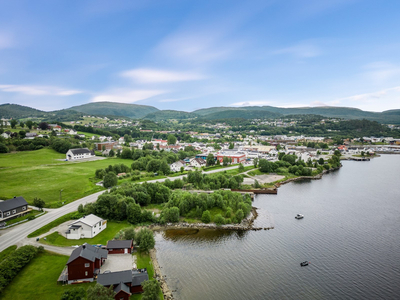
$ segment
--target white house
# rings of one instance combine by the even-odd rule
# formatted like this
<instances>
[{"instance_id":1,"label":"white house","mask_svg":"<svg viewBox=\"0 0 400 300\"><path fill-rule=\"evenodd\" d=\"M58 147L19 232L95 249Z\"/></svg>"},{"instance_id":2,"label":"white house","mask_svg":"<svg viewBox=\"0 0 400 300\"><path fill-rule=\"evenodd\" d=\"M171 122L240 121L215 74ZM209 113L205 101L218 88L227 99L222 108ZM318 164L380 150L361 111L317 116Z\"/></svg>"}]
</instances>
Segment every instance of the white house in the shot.
<instances>
[{"instance_id":1,"label":"white house","mask_svg":"<svg viewBox=\"0 0 400 300\"><path fill-rule=\"evenodd\" d=\"M206 161L204 159L200 158L194 158L190 160L190 165L192 165L194 167L201 168L199 167L206 166Z\"/></svg>"},{"instance_id":2,"label":"white house","mask_svg":"<svg viewBox=\"0 0 400 300\"><path fill-rule=\"evenodd\" d=\"M69 149L67 153L66 154L66 159L69 160L83 159L85 158L94 157L95 155L95 153L87 148L80 148L76 149Z\"/></svg>"},{"instance_id":3,"label":"white house","mask_svg":"<svg viewBox=\"0 0 400 300\"><path fill-rule=\"evenodd\" d=\"M6 139L7 139L11 136L7 133L5 132L0 135L1 136Z\"/></svg>"},{"instance_id":4,"label":"white house","mask_svg":"<svg viewBox=\"0 0 400 300\"><path fill-rule=\"evenodd\" d=\"M176 172L180 171L181 167L184 167L185 169L186 163L182 160L175 162L170 165L170 168L172 172Z\"/></svg>"},{"instance_id":5,"label":"white house","mask_svg":"<svg viewBox=\"0 0 400 300\"><path fill-rule=\"evenodd\" d=\"M91 214L84 217L70 224L67 232L66 230L66 238L69 239L92 238L102 231L107 228L107 221L95 215Z\"/></svg>"}]
</instances>

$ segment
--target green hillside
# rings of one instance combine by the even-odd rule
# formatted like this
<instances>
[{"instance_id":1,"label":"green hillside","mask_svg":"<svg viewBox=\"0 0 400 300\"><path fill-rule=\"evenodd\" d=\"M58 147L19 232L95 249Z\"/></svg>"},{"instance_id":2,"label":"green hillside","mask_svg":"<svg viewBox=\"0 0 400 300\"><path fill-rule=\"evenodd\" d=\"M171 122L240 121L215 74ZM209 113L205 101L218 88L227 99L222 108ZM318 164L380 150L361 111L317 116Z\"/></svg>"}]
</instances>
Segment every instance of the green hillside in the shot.
<instances>
[{"instance_id":1,"label":"green hillside","mask_svg":"<svg viewBox=\"0 0 400 300\"><path fill-rule=\"evenodd\" d=\"M307 114L318 115L328 117L348 119L366 119L388 124L392 123L395 124L400 124L400 110L395 110L385 111L381 113L379 112L370 112L355 108L341 107L313 107L291 108L284 108L268 106L249 106L247 107L215 107L197 110L193 112L200 115L205 119L218 119L239 117L246 118L261 118L264 113L268 112L278 114L274 117L289 115L309 115ZM266 114L264 118L269 118L275 116ZM243 116L237 116L242 112Z\"/></svg>"},{"instance_id":2,"label":"green hillside","mask_svg":"<svg viewBox=\"0 0 400 300\"><path fill-rule=\"evenodd\" d=\"M144 117L144 119L147 119L155 121L168 120L173 119L180 120L187 119L191 119L199 117L199 115L193 113L181 111L169 110L161 110L149 114Z\"/></svg>"},{"instance_id":3,"label":"green hillside","mask_svg":"<svg viewBox=\"0 0 400 300\"><path fill-rule=\"evenodd\" d=\"M78 106L71 107L70 109L87 114L92 115L115 116L122 116L137 119L142 118L152 112L160 111L156 108L151 106L132 104L128 104L109 102L97 102L95 103L90 103Z\"/></svg>"},{"instance_id":4,"label":"green hillside","mask_svg":"<svg viewBox=\"0 0 400 300\"><path fill-rule=\"evenodd\" d=\"M213 120L218 119L229 119L233 118L254 119L272 119L282 117L282 115L278 113L262 110L252 110L239 109L235 110L229 110L216 112L202 116L203 119Z\"/></svg>"},{"instance_id":5,"label":"green hillside","mask_svg":"<svg viewBox=\"0 0 400 300\"><path fill-rule=\"evenodd\" d=\"M13 118L20 119L18 118L35 117L41 117L46 115L47 113L30 107L14 104L4 104L0 105L0 118L7 118L5 119Z\"/></svg>"}]
</instances>

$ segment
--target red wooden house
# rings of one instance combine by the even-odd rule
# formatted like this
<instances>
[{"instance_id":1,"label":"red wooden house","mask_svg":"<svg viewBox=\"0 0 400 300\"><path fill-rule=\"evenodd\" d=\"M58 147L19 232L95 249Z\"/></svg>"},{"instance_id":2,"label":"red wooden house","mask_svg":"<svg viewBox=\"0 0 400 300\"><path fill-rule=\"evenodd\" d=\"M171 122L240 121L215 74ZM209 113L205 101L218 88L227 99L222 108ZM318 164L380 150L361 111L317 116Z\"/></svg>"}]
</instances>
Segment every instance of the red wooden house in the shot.
<instances>
[{"instance_id":1,"label":"red wooden house","mask_svg":"<svg viewBox=\"0 0 400 300\"><path fill-rule=\"evenodd\" d=\"M97 280L98 283L106 287L110 287L112 285L114 288L114 293L116 291L115 300L128 300L131 294L139 293L143 292L142 286L142 282L149 280L146 268L137 270L128 270L116 272L111 272L100 274L98 275Z\"/></svg>"},{"instance_id":2,"label":"red wooden house","mask_svg":"<svg viewBox=\"0 0 400 300\"><path fill-rule=\"evenodd\" d=\"M86 281L93 281L96 274L100 273L100 266L104 263L107 256L107 250L96 247L86 243L81 246L75 249L72 253L67 263L68 275L67 273L68 283L69 284L76 282Z\"/></svg>"},{"instance_id":3,"label":"red wooden house","mask_svg":"<svg viewBox=\"0 0 400 300\"><path fill-rule=\"evenodd\" d=\"M133 240L110 240L109 242L108 240L107 246L108 254L131 254L133 251Z\"/></svg>"}]
</instances>

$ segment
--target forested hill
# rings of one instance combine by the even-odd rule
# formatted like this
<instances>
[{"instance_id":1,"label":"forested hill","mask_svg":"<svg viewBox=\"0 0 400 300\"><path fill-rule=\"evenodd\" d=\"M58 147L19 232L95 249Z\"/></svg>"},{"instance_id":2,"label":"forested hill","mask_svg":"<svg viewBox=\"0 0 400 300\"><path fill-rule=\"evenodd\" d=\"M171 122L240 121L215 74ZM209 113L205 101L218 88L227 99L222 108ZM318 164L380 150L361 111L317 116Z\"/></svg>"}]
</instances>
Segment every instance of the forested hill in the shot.
<instances>
[{"instance_id":1,"label":"forested hill","mask_svg":"<svg viewBox=\"0 0 400 300\"><path fill-rule=\"evenodd\" d=\"M145 116L144 119L147 119L155 121L168 120L174 119L178 120L187 119L193 119L199 117L199 115L193 113L181 111L169 110L158 110L160 111L153 112Z\"/></svg>"},{"instance_id":2,"label":"forested hill","mask_svg":"<svg viewBox=\"0 0 400 300\"><path fill-rule=\"evenodd\" d=\"M42 117L46 116L47 112L39 110L30 107L14 104L3 104L1 105L0 106L0 118L4 118L8 119L11 118L15 118L36 117Z\"/></svg>"},{"instance_id":3,"label":"forested hill","mask_svg":"<svg viewBox=\"0 0 400 300\"><path fill-rule=\"evenodd\" d=\"M206 119L222 119L230 116L231 118L236 117L242 113L243 118L254 115L254 118L271 118L273 112L276 116L295 115L309 115L307 114L321 115L327 117L350 119L366 119L388 124L400 124L400 110L392 110L381 112L370 112L355 108L339 107L314 107L292 108L284 108L268 106L248 106L246 107L214 107L193 111L197 114Z\"/></svg>"},{"instance_id":4,"label":"forested hill","mask_svg":"<svg viewBox=\"0 0 400 300\"><path fill-rule=\"evenodd\" d=\"M90 103L78 106L71 107L70 109L87 114L93 115L116 116L120 116L127 117L135 119L139 119L144 117L150 113L154 112L159 111L157 108L150 106L145 105L129 104L110 102L96 102L94 103Z\"/></svg>"}]
</instances>

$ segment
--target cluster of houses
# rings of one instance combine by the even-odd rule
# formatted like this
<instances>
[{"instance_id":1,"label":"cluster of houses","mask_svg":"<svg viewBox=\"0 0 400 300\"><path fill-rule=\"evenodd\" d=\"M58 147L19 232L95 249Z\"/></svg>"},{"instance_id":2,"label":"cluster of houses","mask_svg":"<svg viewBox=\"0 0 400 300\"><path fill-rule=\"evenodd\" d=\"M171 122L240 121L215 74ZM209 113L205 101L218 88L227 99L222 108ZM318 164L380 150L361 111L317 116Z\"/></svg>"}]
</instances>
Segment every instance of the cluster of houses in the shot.
<instances>
[{"instance_id":1,"label":"cluster of houses","mask_svg":"<svg viewBox=\"0 0 400 300\"><path fill-rule=\"evenodd\" d=\"M130 256L134 250L133 240L109 240L106 246L98 245L92 245L85 243L73 250L64 269L59 277L58 281L62 283L72 284L97 281L100 284L106 287L112 286L116 294L114 298L118 300L124 299L128 300L132 294L143 292L141 284L148 279L147 269L138 269L134 268L130 269L114 271L104 270L104 266L108 259L115 255L127 255L128 261ZM92 238L107 228L107 221L95 215L90 214L70 224L64 236L69 239Z\"/></svg>"},{"instance_id":2,"label":"cluster of houses","mask_svg":"<svg viewBox=\"0 0 400 300\"><path fill-rule=\"evenodd\" d=\"M129 300L130 295L143 292L142 285L143 282L149 280L148 274L146 269L130 269L112 272L107 270L103 271L102 268L109 256L118 254L127 255L131 255L134 249L133 240L113 240L108 242L106 247L92 245L85 243L73 250L58 280L61 283L73 284L96 281L107 288L112 286L115 293L114 300Z\"/></svg>"}]
</instances>

